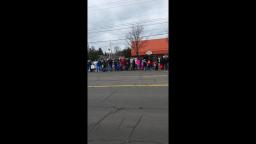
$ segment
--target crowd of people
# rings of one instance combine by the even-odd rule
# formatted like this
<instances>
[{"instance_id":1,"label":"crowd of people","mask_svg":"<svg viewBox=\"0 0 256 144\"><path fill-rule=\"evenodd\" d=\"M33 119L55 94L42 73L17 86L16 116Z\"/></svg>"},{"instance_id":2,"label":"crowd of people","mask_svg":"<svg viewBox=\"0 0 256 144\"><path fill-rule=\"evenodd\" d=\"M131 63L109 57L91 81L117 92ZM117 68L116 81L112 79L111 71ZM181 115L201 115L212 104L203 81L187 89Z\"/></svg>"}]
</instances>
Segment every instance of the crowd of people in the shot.
<instances>
[{"instance_id":1,"label":"crowd of people","mask_svg":"<svg viewBox=\"0 0 256 144\"><path fill-rule=\"evenodd\" d=\"M126 58L106 59L101 59L94 61L88 60L87 65L87 70L90 72L103 72L122 71L133 71L140 70L149 71L156 70L154 71L163 70L168 70L169 68L169 61L167 56L163 56L159 57L157 56L153 56L155 57L148 58L144 57L144 58L139 57L137 58Z\"/></svg>"}]
</instances>

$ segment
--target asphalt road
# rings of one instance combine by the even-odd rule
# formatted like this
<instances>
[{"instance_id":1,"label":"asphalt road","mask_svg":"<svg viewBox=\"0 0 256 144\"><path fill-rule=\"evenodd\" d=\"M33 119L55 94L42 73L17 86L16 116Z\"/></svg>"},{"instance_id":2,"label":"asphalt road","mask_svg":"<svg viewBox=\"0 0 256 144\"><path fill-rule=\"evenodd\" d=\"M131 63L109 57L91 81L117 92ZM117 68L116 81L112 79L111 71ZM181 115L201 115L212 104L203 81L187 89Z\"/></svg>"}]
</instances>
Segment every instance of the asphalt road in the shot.
<instances>
[{"instance_id":1,"label":"asphalt road","mask_svg":"<svg viewBox=\"0 0 256 144\"><path fill-rule=\"evenodd\" d=\"M143 72L145 71L126 72L89 73L88 76L88 144L124 144L128 143L137 144L168 144L168 73L164 71L159 72L155 71Z\"/></svg>"}]
</instances>

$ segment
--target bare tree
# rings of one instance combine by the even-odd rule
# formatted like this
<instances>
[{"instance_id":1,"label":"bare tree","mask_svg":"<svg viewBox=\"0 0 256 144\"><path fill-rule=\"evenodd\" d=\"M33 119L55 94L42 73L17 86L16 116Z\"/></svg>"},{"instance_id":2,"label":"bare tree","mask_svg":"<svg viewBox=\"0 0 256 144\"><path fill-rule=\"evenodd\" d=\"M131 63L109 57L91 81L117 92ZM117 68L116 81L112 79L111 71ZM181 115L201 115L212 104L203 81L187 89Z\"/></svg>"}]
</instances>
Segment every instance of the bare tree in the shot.
<instances>
[{"instance_id":1,"label":"bare tree","mask_svg":"<svg viewBox=\"0 0 256 144\"><path fill-rule=\"evenodd\" d=\"M119 54L120 48L117 46L115 46L114 49L114 54L115 58L119 56Z\"/></svg>"},{"instance_id":2,"label":"bare tree","mask_svg":"<svg viewBox=\"0 0 256 144\"><path fill-rule=\"evenodd\" d=\"M138 24L135 25L133 25L130 32L128 33L126 37L126 41L129 47L130 47L136 51L136 54L138 58L139 56L139 51L141 47L144 47L142 46L146 43L142 40L144 38L142 37L143 29L144 29L142 25Z\"/></svg>"}]
</instances>

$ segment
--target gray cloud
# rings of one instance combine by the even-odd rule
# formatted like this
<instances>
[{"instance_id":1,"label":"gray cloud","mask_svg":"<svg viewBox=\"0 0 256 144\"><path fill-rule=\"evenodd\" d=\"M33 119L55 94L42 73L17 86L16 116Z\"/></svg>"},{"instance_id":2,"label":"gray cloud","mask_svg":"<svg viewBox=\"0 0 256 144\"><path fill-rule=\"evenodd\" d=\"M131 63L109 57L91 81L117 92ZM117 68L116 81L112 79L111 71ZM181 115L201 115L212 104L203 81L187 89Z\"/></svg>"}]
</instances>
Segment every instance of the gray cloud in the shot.
<instances>
[{"instance_id":1,"label":"gray cloud","mask_svg":"<svg viewBox=\"0 0 256 144\"><path fill-rule=\"evenodd\" d=\"M168 25L167 21L168 19L168 0L88 0L88 42L103 41L107 41L107 42L88 43L90 46L94 46L97 48L101 47L105 51L110 47L110 43L108 40L124 39L129 30L130 24L145 20L142 24L146 26L144 26L144 35L151 35L163 33L167 33ZM111 41L112 48L118 46L122 49L127 46L124 40L118 41ZM166 37L167 35L157 36L152 38ZM113 30L115 29L122 29L120 30ZM148 20L152 20L151 22ZM105 32L98 32L103 31Z\"/></svg>"}]
</instances>

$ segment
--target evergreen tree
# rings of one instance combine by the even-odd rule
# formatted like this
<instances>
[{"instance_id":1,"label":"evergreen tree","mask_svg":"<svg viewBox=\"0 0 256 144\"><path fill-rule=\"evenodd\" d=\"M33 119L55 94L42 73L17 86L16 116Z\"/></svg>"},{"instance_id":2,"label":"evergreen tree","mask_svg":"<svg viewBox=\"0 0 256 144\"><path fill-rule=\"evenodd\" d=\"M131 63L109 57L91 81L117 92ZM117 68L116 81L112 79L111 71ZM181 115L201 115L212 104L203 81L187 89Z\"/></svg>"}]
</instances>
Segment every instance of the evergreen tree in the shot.
<instances>
[{"instance_id":1,"label":"evergreen tree","mask_svg":"<svg viewBox=\"0 0 256 144\"><path fill-rule=\"evenodd\" d=\"M98 55L103 55L103 52L101 48L99 48L98 53Z\"/></svg>"}]
</instances>

